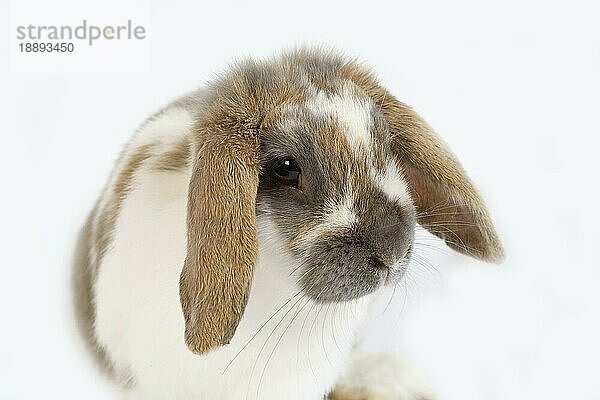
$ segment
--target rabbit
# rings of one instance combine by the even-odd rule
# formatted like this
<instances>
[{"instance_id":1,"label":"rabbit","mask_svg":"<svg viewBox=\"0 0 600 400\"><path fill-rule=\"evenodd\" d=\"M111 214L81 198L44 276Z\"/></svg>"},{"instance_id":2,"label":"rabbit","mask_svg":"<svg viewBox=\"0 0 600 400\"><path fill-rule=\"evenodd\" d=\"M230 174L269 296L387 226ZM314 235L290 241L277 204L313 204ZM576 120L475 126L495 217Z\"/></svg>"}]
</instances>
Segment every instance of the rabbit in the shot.
<instances>
[{"instance_id":1,"label":"rabbit","mask_svg":"<svg viewBox=\"0 0 600 400\"><path fill-rule=\"evenodd\" d=\"M356 344L368 323L370 305L383 288L401 282L412 255L415 228L417 223L443 240L452 249L484 261L499 262L503 256L503 248L483 201L453 153L418 114L387 91L367 67L355 60L323 49L298 48L268 59L240 61L211 83L172 102L143 123L125 147L80 235L73 277L76 309L82 333L99 363L128 399L402 399L425 395L421 388L403 375L404 367L391 356L357 353Z\"/></svg>"}]
</instances>

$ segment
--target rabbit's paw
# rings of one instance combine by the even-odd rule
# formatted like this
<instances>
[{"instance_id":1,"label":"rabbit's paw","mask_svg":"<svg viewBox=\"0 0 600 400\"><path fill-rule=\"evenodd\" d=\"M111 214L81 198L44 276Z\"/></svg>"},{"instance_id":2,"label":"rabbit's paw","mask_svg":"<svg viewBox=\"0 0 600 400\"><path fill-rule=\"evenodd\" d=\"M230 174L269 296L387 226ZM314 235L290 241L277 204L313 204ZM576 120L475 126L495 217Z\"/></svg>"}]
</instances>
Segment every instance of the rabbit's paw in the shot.
<instances>
[{"instance_id":1,"label":"rabbit's paw","mask_svg":"<svg viewBox=\"0 0 600 400\"><path fill-rule=\"evenodd\" d=\"M421 379L401 358L393 354L379 354L355 353L352 357L348 370L338 381L334 389L328 396L328 400L434 400L433 396Z\"/></svg>"}]
</instances>

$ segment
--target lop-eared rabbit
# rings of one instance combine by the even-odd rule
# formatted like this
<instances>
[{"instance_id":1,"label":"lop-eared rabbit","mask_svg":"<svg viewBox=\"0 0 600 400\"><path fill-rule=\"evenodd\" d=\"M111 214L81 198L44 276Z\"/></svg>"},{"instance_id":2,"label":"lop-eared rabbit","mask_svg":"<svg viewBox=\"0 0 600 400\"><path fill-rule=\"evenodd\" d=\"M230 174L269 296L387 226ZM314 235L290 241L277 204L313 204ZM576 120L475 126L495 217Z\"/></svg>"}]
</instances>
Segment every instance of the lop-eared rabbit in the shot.
<instances>
[{"instance_id":1,"label":"lop-eared rabbit","mask_svg":"<svg viewBox=\"0 0 600 400\"><path fill-rule=\"evenodd\" d=\"M387 91L364 65L331 52L302 48L265 61L242 61L203 88L178 99L145 121L127 144L81 234L75 271L76 307L84 333L94 353L127 398L183 400L248 399L292 400L425 398L426 393L393 355L358 353L355 345L369 315L369 306L381 288L400 282L411 259L416 223L443 239L450 248L485 261L500 262L504 252L482 199L454 155L418 114Z\"/></svg>"}]
</instances>

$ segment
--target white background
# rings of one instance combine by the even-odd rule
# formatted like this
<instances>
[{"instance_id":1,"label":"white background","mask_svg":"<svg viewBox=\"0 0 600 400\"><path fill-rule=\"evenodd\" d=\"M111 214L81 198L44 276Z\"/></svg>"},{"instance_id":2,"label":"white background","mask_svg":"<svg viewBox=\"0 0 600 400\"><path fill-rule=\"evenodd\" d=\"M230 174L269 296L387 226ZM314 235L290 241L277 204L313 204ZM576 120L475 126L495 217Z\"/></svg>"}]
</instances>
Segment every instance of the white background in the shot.
<instances>
[{"instance_id":1,"label":"white background","mask_svg":"<svg viewBox=\"0 0 600 400\"><path fill-rule=\"evenodd\" d=\"M393 93L419 111L452 147L486 199L506 247L507 259L502 266L485 265L447 251L421 252L434 266L426 268L415 262L406 286L399 287L389 308L374 324L367 347L399 351L425 375L440 399L571 399L600 400L600 285L598 192L600 111L600 11L593 2L504 1L489 5L481 2L333 2L304 0L293 3L225 0L189 3L158 1L150 5L152 23L147 35L152 55L149 73L113 74L9 74L8 38L0 40L1 221L0 260L0 399L107 399L112 394L87 361L75 334L69 307L68 267L75 235L93 203L124 141L144 118L171 99L205 82L236 58L247 56L261 57L298 44L327 44L368 61ZM8 3L1 1L0 32L8 36ZM134 17L113 8L115 17Z\"/></svg>"}]
</instances>

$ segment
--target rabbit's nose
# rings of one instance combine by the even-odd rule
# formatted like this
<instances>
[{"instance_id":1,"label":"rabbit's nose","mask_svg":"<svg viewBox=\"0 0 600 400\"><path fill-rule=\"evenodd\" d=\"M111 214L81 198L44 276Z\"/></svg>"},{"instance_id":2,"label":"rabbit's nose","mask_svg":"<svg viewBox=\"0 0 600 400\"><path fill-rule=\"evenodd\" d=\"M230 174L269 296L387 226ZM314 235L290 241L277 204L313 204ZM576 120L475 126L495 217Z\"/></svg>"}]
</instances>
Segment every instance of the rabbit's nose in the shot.
<instances>
[{"instance_id":1,"label":"rabbit's nose","mask_svg":"<svg viewBox=\"0 0 600 400\"><path fill-rule=\"evenodd\" d=\"M386 247L378 246L374 246L374 255L372 258L372 265L377 268L392 268L399 263L409 260L411 256L413 248L413 242L412 238L404 237L387 240Z\"/></svg>"},{"instance_id":2,"label":"rabbit's nose","mask_svg":"<svg viewBox=\"0 0 600 400\"><path fill-rule=\"evenodd\" d=\"M414 246L414 239L412 239L402 258L407 260L411 258Z\"/></svg>"},{"instance_id":3,"label":"rabbit's nose","mask_svg":"<svg viewBox=\"0 0 600 400\"><path fill-rule=\"evenodd\" d=\"M390 268L390 265L381 260L379 257L375 256L371 258L371 262L373 267L378 269L382 269L385 270Z\"/></svg>"}]
</instances>

